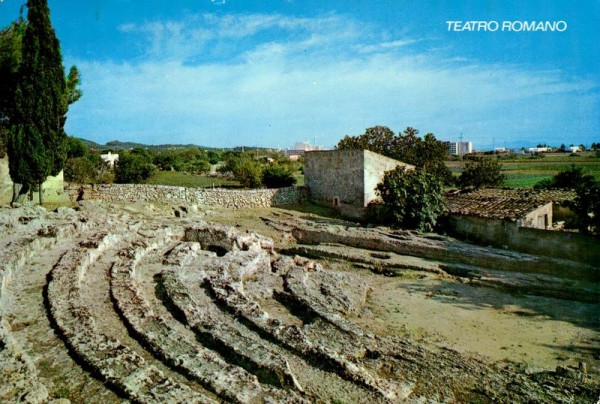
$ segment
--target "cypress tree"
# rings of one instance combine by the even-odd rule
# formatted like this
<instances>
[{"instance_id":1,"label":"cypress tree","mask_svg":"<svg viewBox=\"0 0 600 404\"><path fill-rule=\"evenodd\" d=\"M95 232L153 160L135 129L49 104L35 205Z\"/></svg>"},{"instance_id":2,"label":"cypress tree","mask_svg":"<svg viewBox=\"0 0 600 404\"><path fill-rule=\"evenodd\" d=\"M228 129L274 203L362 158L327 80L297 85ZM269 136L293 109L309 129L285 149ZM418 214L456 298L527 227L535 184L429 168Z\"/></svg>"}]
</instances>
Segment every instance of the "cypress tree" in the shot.
<instances>
[{"instance_id":1,"label":"cypress tree","mask_svg":"<svg viewBox=\"0 0 600 404\"><path fill-rule=\"evenodd\" d=\"M22 60L20 65L14 103L15 110L11 125L8 148L10 174L14 183L22 184L23 188L19 190L15 188L13 199L37 185L40 203L42 203L42 184L49 175L56 175L62 170L66 157L66 136L64 129L68 104L66 95L66 85L59 43L51 24L49 8L46 0L27 0L28 20L22 46Z\"/></svg>"}]
</instances>

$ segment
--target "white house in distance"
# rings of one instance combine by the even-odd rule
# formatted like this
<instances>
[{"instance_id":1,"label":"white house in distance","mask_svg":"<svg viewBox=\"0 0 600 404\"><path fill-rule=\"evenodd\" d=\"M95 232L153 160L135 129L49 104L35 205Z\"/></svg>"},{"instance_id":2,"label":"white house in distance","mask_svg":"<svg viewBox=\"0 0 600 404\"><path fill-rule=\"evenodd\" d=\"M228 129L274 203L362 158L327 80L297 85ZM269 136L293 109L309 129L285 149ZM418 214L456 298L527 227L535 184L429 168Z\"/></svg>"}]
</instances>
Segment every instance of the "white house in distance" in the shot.
<instances>
[{"instance_id":1,"label":"white house in distance","mask_svg":"<svg viewBox=\"0 0 600 404\"><path fill-rule=\"evenodd\" d=\"M101 159L107 163L108 163L111 168L114 168L115 163L117 162L119 158L119 154L112 154L110 151L106 154L101 154L100 157Z\"/></svg>"},{"instance_id":2,"label":"white house in distance","mask_svg":"<svg viewBox=\"0 0 600 404\"><path fill-rule=\"evenodd\" d=\"M553 151L548 147L532 147L527 149L527 152L531 154L540 153L545 153Z\"/></svg>"}]
</instances>

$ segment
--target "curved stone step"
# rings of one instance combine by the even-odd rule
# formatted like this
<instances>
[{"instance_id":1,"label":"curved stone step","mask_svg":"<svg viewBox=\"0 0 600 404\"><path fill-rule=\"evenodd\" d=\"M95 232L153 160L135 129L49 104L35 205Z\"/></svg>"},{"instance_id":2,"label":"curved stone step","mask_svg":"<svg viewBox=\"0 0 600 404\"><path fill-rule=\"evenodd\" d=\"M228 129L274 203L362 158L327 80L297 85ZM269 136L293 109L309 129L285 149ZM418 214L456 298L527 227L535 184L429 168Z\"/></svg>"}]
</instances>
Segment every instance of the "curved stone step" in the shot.
<instances>
[{"instance_id":1,"label":"curved stone step","mask_svg":"<svg viewBox=\"0 0 600 404\"><path fill-rule=\"evenodd\" d=\"M107 248L119 240L115 234L98 233L77 247L65 253L50 273L47 291L47 302L49 309L49 314L68 347L76 357L107 383L132 400L140 402L185 402L208 403L213 402L203 395L164 376L162 372L153 365L146 363L145 359L115 338L99 331L95 325L95 320L86 306L80 292L80 284L87 270Z\"/></svg>"},{"instance_id":2,"label":"curved stone step","mask_svg":"<svg viewBox=\"0 0 600 404\"><path fill-rule=\"evenodd\" d=\"M4 245L0 254L0 316L0 381L0 401L4 402L21 400L35 403L45 401L48 397L48 392L45 386L40 382L35 365L15 339L11 336L10 327L6 322L3 315L5 302L4 296L14 274L25 266L28 260L56 244L58 240L73 234L76 229L70 226L55 226L49 231L40 220L36 225L28 225L28 233L2 241Z\"/></svg>"},{"instance_id":3,"label":"curved stone step","mask_svg":"<svg viewBox=\"0 0 600 404\"><path fill-rule=\"evenodd\" d=\"M299 259L293 260L287 257L282 257L274 263L275 269L283 275L283 287L287 294L284 299L291 301L291 304L323 319L343 331L361 337L372 338L372 335L346 320L339 313L346 314L356 306L358 298L349 297L348 288L344 288L344 283L350 275L345 273L341 278L337 272L322 271L320 267L314 265L310 266L310 261ZM361 293L363 302L366 298L367 286Z\"/></svg>"},{"instance_id":4,"label":"curved stone step","mask_svg":"<svg viewBox=\"0 0 600 404\"><path fill-rule=\"evenodd\" d=\"M250 234L242 234L231 228L213 228L207 225L186 228L184 241L198 241L204 249L216 245L224 251L223 257L203 260L204 286L209 290L216 302L242 319L245 323L265 337L308 358L314 363L334 371L346 379L364 386L388 399L395 400L407 398L413 391L407 383L391 381L374 375L355 359L339 353L326 346L311 341L300 327L285 324L272 317L244 293L244 281L271 271L271 259L274 259L272 240ZM180 304L185 309L194 308L198 306Z\"/></svg>"},{"instance_id":5,"label":"curved stone step","mask_svg":"<svg viewBox=\"0 0 600 404\"><path fill-rule=\"evenodd\" d=\"M260 384L255 376L238 367L225 362L219 355L176 333L173 327L164 319L154 314L149 304L139 293L135 280L135 272L140 261L151 251L166 243L170 239L167 234L151 240L146 240L143 247L129 248L119 253L120 259L113 266L111 272L111 293L120 313L137 336L156 354L184 373L198 381L225 399L240 402L250 402L255 400L284 402L289 401L300 402L304 400L292 391L284 391ZM264 360L253 364L263 370L279 371L283 376L288 374L284 362L280 364L283 368L273 368L273 364Z\"/></svg>"},{"instance_id":6,"label":"curved stone step","mask_svg":"<svg viewBox=\"0 0 600 404\"><path fill-rule=\"evenodd\" d=\"M290 348L303 355L310 357L314 361L319 362L349 380L363 385L390 400L401 400L406 399L413 392L409 384L387 380L372 374L354 358L350 358L332 350L326 346L314 343L299 326L282 324L279 320L273 318L256 303L250 299L241 291L226 280L208 277L206 285L219 303L225 306L265 335L274 339L279 343Z\"/></svg>"}]
</instances>

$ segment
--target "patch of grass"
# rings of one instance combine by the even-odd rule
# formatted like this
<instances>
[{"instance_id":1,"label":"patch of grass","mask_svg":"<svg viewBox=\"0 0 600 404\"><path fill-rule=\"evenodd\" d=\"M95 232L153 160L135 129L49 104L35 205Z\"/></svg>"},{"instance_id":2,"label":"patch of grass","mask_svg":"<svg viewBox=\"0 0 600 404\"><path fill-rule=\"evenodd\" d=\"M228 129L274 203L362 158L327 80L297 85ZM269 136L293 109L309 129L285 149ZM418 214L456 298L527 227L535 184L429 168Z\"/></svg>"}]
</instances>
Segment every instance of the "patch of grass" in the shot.
<instances>
[{"instance_id":1,"label":"patch of grass","mask_svg":"<svg viewBox=\"0 0 600 404\"><path fill-rule=\"evenodd\" d=\"M305 180L304 175L300 170L298 170L293 175L296 180L295 186L302 186L305 184Z\"/></svg>"},{"instance_id":2,"label":"patch of grass","mask_svg":"<svg viewBox=\"0 0 600 404\"><path fill-rule=\"evenodd\" d=\"M552 175L526 174L515 173L513 174L506 174L507 177L503 185L503 186L513 188L527 188L532 187L539 182L544 179L548 178L552 178Z\"/></svg>"},{"instance_id":3,"label":"patch of grass","mask_svg":"<svg viewBox=\"0 0 600 404\"><path fill-rule=\"evenodd\" d=\"M190 174L173 171L158 171L146 181L147 184L177 186L199 188L208 188L212 187L227 188L239 188L240 186L238 181L230 179L218 177L211 177L203 175Z\"/></svg>"}]
</instances>

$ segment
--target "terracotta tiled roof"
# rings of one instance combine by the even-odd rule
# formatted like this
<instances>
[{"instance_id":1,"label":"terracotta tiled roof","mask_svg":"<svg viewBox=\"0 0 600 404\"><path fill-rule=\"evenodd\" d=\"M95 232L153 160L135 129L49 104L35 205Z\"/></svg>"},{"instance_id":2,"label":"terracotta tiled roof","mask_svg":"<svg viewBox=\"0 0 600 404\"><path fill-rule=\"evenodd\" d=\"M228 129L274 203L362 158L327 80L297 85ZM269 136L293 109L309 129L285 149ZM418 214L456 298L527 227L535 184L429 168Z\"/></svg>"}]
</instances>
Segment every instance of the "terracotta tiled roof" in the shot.
<instances>
[{"instance_id":1,"label":"terracotta tiled roof","mask_svg":"<svg viewBox=\"0 0 600 404\"><path fill-rule=\"evenodd\" d=\"M454 214L458 214L496 219L501 219L514 221L522 218L534 210L550 202L560 203L575 198L575 193L571 191L553 190L536 191L531 189L483 189L466 193L457 191L446 193L446 201L450 212Z\"/></svg>"}]
</instances>

